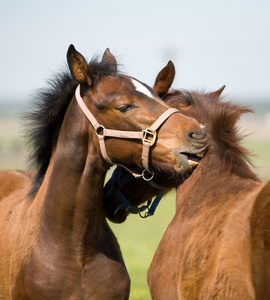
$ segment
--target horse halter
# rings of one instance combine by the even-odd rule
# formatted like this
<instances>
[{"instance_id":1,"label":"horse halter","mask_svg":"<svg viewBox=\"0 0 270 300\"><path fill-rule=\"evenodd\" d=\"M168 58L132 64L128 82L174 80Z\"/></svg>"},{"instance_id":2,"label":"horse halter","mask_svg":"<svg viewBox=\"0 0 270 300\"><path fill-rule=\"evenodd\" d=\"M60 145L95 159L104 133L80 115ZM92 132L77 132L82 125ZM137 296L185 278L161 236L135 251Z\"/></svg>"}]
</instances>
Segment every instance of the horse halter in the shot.
<instances>
[{"instance_id":1,"label":"horse halter","mask_svg":"<svg viewBox=\"0 0 270 300\"><path fill-rule=\"evenodd\" d=\"M108 129L106 129L103 125L99 124L97 120L89 110L83 100L80 94L80 85L77 86L75 93L75 97L80 107L94 129L97 135L99 142L102 155L105 161L112 165L114 164L108 156L106 149L105 142L105 137L110 137L132 139L141 139L143 144L142 157L142 164L145 170L146 170L153 175L149 168L149 162L150 148L155 144L157 132L156 131L172 114L176 113L180 113L177 109L171 108L167 109L164 113L160 115L157 119L150 127L145 129L141 131L123 131ZM134 177L141 177L145 178L143 173L139 175L135 173L131 170L124 166L119 164L125 168L132 173Z\"/></svg>"}]
</instances>

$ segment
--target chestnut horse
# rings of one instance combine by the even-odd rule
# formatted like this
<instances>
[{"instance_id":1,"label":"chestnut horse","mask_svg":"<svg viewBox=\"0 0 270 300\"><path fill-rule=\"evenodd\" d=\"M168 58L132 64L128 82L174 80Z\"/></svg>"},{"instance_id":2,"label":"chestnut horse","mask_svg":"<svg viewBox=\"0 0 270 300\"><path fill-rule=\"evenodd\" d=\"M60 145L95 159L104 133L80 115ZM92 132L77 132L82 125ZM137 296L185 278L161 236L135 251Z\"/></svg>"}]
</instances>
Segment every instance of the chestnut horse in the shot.
<instances>
[{"instance_id":1,"label":"chestnut horse","mask_svg":"<svg viewBox=\"0 0 270 300\"><path fill-rule=\"evenodd\" d=\"M29 116L29 133L33 148L32 159L37 171L36 177L15 171L1 171L0 210L0 299L129 299L130 280L116 239L106 221L103 208L103 185L106 172L112 163L119 164L132 168L139 166L152 171L165 169L172 174L186 172L179 153L183 150L193 152L205 147L205 130L196 120L182 115L165 104L152 89L135 79L118 73L116 60L107 48L100 63L94 59L88 64L82 55L71 45L67 53L67 58L70 72L62 73L51 83L50 87L39 94L33 111ZM161 79L159 84L161 92L166 93Z\"/></svg>"},{"instance_id":2,"label":"chestnut horse","mask_svg":"<svg viewBox=\"0 0 270 300\"><path fill-rule=\"evenodd\" d=\"M176 198L176 214L167 229L156 251L148 272L148 281L152 299L185 299L189 300L196 299L258 299L263 300L270 299L270 182L262 184L249 167L248 151L239 145L241 138L237 128L237 121L242 114L251 111L245 107L227 102L222 102L220 98L223 88L211 94L182 91L172 91L167 95L165 100L167 104L180 110L183 114L193 117L206 126L208 133L208 139L209 149L205 156L197 159L197 166L188 179L184 181L180 178L178 183L173 178L168 180L163 176L154 180L160 185L171 187L178 184ZM126 171L117 166L114 182L108 181L105 191L105 202L110 196L110 201L114 203L114 209L120 204L118 197L119 193L129 201L131 207L142 203L158 193L159 188L149 185L141 179L132 179L120 187L118 183L126 176ZM129 213L120 209L116 212L115 216L109 215L112 221L123 222Z\"/></svg>"}]
</instances>

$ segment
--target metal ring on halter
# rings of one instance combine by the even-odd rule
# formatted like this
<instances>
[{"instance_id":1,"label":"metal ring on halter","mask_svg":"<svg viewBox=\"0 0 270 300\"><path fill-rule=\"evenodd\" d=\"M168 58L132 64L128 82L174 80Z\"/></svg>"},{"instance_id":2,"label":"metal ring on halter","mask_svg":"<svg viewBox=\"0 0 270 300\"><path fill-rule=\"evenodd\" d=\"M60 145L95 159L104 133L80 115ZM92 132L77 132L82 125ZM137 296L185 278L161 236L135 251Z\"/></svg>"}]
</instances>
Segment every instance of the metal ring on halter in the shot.
<instances>
[{"instance_id":1,"label":"metal ring on halter","mask_svg":"<svg viewBox=\"0 0 270 300\"><path fill-rule=\"evenodd\" d=\"M143 218L147 218L149 215L149 210L150 210L148 206L143 206L140 208L144 208L140 210L139 213L140 217Z\"/></svg>"},{"instance_id":2,"label":"metal ring on halter","mask_svg":"<svg viewBox=\"0 0 270 300\"><path fill-rule=\"evenodd\" d=\"M153 179L154 175L154 171L151 172L153 173L151 173L145 169L142 171L142 178L146 181L151 181ZM148 179L145 175L147 174L144 172L147 172L151 175Z\"/></svg>"},{"instance_id":3,"label":"metal ring on halter","mask_svg":"<svg viewBox=\"0 0 270 300\"><path fill-rule=\"evenodd\" d=\"M106 129L105 128L103 125L99 125L99 126L95 131L97 136L101 136L101 134L99 132L101 129L102 131Z\"/></svg>"}]
</instances>

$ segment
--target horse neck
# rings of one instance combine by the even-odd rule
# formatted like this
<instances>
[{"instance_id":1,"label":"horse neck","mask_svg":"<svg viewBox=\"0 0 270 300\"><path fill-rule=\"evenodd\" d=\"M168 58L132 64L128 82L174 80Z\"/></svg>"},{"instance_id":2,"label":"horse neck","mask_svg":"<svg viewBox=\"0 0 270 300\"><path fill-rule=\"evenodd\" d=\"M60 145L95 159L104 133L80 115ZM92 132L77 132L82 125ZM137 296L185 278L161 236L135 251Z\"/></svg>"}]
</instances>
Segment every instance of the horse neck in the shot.
<instances>
[{"instance_id":1,"label":"horse neck","mask_svg":"<svg viewBox=\"0 0 270 300\"><path fill-rule=\"evenodd\" d=\"M244 190L247 193L260 184L260 182L256 176L245 163L240 167L237 173L224 169L224 167L220 166L220 158L214 153L210 151L209 152L189 178L181 185L177 189L177 209L181 207L190 206L189 210L193 207L199 210L206 206L219 205L226 203L228 204L229 199L235 200L238 194L242 194Z\"/></svg>"},{"instance_id":2,"label":"horse neck","mask_svg":"<svg viewBox=\"0 0 270 300\"><path fill-rule=\"evenodd\" d=\"M41 228L41 233L47 240L51 239L65 242L71 247L80 245L84 246L100 236L99 233L105 223L103 212L103 184L106 172L106 167L101 158L99 152L97 145L94 141L95 137L88 137L88 130L89 124L73 99L67 112L62 125L55 150L53 154L43 183L37 197L42 197L43 205Z\"/></svg>"}]
</instances>

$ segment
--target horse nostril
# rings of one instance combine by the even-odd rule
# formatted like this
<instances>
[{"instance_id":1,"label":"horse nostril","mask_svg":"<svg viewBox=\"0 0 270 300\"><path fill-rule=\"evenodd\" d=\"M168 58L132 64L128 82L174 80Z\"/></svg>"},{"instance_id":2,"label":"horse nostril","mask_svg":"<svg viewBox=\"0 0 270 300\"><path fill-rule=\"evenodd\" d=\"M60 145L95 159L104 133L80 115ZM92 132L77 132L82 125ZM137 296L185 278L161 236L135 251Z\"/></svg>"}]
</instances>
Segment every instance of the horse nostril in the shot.
<instances>
[{"instance_id":1,"label":"horse nostril","mask_svg":"<svg viewBox=\"0 0 270 300\"><path fill-rule=\"evenodd\" d=\"M206 130L203 128L201 128L195 131L190 131L188 134L188 138L192 140L193 141L200 141L205 139L206 137Z\"/></svg>"}]
</instances>

